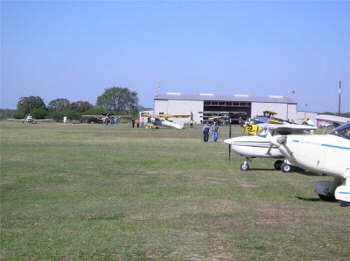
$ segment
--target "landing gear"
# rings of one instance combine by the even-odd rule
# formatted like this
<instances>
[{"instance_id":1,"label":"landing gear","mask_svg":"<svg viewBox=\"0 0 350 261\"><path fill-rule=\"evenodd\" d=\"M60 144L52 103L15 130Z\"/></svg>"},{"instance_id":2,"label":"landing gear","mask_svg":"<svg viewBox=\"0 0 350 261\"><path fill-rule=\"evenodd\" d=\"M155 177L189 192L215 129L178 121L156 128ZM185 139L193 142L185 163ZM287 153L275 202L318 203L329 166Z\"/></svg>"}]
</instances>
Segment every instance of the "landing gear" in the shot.
<instances>
[{"instance_id":1,"label":"landing gear","mask_svg":"<svg viewBox=\"0 0 350 261\"><path fill-rule=\"evenodd\" d=\"M250 167L249 166L248 160L246 160L240 165L240 169L241 171L245 171L249 170Z\"/></svg>"},{"instance_id":2,"label":"landing gear","mask_svg":"<svg viewBox=\"0 0 350 261\"><path fill-rule=\"evenodd\" d=\"M336 201L335 197L331 195L326 195L318 194L319 198L324 201L332 202Z\"/></svg>"},{"instance_id":3,"label":"landing gear","mask_svg":"<svg viewBox=\"0 0 350 261\"><path fill-rule=\"evenodd\" d=\"M287 173L292 172L293 169L292 166L287 163L283 163L281 166L281 168L282 172Z\"/></svg>"},{"instance_id":4,"label":"landing gear","mask_svg":"<svg viewBox=\"0 0 350 261\"><path fill-rule=\"evenodd\" d=\"M339 204L341 207L345 207L350 206L350 202L340 201L339 200Z\"/></svg>"},{"instance_id":5,"label":"landing gear","mask_svg":"<svg viewBox=\"0 0 350 261\"><path fill-rule=\"evenodd\" d=\"M281 165L282 167L283 161L281 160L276 160L274 164L274 168L277 170L281 170Z\"/></svg>"}]
</instances>

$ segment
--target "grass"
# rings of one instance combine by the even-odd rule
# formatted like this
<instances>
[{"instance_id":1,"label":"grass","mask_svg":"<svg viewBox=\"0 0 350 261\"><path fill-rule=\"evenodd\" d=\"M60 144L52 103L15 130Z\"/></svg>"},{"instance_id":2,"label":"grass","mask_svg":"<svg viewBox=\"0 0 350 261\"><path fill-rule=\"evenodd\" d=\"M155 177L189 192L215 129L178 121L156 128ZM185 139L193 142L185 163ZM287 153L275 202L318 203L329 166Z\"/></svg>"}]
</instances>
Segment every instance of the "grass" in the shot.
<instances>
[{"instance_id":1,"label":"grass","mask_svg":"<svg viewBox=\"0 0 350 261\"><path fill-rule=\"evenodd\" d=\"M221 127L221 138L219 144L201 142L200 128L180 130L166 129L153 130L131 129L129 125L108 126L96 125L68 125L49 123L30 125L13 122L0 122L1 134L1 260L237 260L350 260L350 208L340 208L336 203L319 201L313 191L314 184L330 178L291 174L285 174L272 170L273 160L254 160L250 167L258 169L247 172L238 171L242 158L235 155L228 161L227 145L223 143L223 137L227 137L228 130ZM234 134L239 135L240 129L234 128Z\"/></svg>"}]
</instances>

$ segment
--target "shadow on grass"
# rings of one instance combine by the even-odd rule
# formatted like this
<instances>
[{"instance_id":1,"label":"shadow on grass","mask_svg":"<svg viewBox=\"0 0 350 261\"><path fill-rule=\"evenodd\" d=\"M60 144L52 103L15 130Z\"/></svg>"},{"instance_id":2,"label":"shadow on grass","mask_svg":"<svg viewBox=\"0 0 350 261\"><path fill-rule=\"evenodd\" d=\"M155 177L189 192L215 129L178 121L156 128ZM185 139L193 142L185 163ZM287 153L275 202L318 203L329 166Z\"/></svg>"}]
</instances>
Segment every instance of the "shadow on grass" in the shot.
<instances>
[{"instance_id":1,"label":"shadow on grass","mask_svg":"<svg viewBox=\"0 0 350 261\"><path fill-rule=\"evenodd\" d=\"M297 199L305 201L310 201L314 202L321 201L321 199L317 198L308 198L296 196Z\"/></svg>"},{"instance_id":2,"label":"shadow on grass","mask_svg":"<svg viewBox=\"0 0 350 261\"><path fill-rule=\"evenodd\" d=\"M278 171L276 169L272 168L249 168L249 171Z\"/></svg>"},{"instance_id":3,"label":"shadow on grass","mask_svg":"<svg viewBox=\"0 0 350 261\"><path fill-rule=\"evenodd\" d=\"M337 203L338 201L338 200L330 198L323 199L317 198L307 198L296 196L297 199L306 201L319 202L324 202Z\"/></svg>"},{"instance_id":4,"label":"shadow on grass","mask_svg":"<svg viewBox=\"0 0 350 261\"><path fill-rule=\"evenodd\" d=\"M294 173L308 176L321 176L321 175L307 171L303 169L296 167L294 167L294 171L293 171Z\"/></svg>"}]
</instances>

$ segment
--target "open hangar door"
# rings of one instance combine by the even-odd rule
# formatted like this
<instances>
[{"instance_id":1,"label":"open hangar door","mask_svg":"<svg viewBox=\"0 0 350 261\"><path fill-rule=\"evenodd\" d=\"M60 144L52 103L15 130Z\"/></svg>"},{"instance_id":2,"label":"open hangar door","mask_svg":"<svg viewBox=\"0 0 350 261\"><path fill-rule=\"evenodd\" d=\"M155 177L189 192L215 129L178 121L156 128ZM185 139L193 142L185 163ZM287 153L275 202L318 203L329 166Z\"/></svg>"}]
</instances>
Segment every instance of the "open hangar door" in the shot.
<instances>
[{"instance_id":1,"label":"open hangar door","mask_svg":"<svg viewBox=\"0 0 350 261\"><path fill-rule=\"evenodd\" d=\"M206 121L213 117L219 117L226 118L227 120L231 118L233 124L234 123L238 123L238 121L240 117L244 120L245 120L251 117L251 102L244 102L222 101L205 101L204 104L203 121Z\"/></svg>"}]
</instances>

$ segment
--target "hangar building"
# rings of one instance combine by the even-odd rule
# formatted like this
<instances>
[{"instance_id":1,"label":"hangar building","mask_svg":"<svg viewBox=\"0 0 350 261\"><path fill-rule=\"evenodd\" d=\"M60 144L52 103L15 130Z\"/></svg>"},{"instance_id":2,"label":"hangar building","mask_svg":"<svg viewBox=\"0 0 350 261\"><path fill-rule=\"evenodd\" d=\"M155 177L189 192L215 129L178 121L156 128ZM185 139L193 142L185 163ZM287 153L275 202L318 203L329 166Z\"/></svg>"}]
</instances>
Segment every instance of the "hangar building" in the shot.
<instances>
[{"instance_id":1,"label":"hangar building","mask_svg":"<svg viewBox=\"0 0 350 261\"><path fill-rule=\"evenodd\" d=\"M293 99L282 96L277 96L259 97L244 95L220 96L209 93L202 93L198 95L186 95L176 92L169 92L165 94L159 94L154 97L154 114L192 114L195 123L201 123L202 121L215 116L229 116L235 118L242 116L243 118L254 117L258 115L262 115L265 110L273 111L277 113L276 117L287 120L297 119L297 104Z\"/></svg>"}]
</instances>

